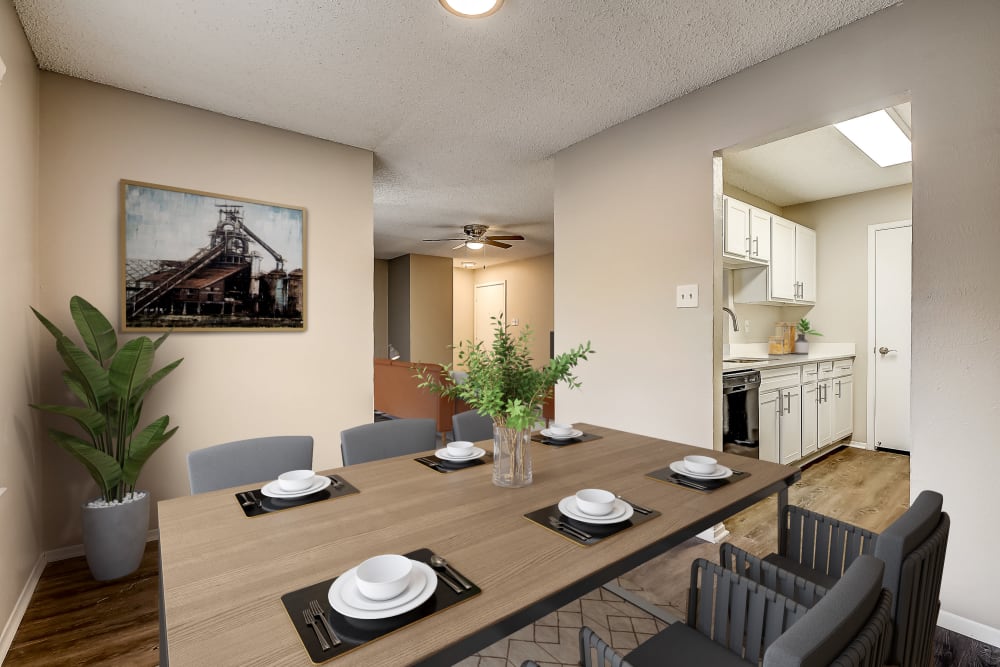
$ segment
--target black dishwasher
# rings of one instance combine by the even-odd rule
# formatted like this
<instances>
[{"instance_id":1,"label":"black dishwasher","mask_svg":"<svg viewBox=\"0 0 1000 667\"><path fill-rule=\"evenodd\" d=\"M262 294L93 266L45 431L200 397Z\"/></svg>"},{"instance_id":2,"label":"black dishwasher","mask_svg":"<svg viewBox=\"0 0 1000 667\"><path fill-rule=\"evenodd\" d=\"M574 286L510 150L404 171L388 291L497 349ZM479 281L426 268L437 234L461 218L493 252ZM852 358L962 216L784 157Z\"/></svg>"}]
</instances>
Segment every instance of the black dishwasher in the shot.
<instances>
[{"instance_id":1,"label":"black dishwasher","mask_svg":"<svg viewBox=\"0 0 1000 667\"><path fill-rule=\"evenodd\" d=\"M734 370L723 373L723 449L729 446L731 451L756 456L756 452L740 451L744 448L756 448L759 444L759 397L760 373L756 370Z\"/></svg>"}]
</instances>

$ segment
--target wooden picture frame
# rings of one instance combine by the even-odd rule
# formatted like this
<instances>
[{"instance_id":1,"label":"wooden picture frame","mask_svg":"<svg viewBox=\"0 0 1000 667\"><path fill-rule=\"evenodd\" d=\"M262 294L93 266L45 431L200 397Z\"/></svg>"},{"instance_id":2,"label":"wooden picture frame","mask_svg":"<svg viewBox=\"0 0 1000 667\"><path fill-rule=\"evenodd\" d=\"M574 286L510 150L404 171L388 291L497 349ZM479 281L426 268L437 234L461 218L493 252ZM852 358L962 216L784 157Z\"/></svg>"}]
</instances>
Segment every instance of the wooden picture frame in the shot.
<instances>
[{"instance_id":1,"label":"wooden picture frame","mask_svg":"<svg viewBox=\"0 0 1000 667\"><path fill-rule=\"evenodd\" d=\"M120 183L121 252L122 262L121 287L122 331L304 331L306 327L306 213L305 208L122 179Z\"/></svg>"}]
</instances>

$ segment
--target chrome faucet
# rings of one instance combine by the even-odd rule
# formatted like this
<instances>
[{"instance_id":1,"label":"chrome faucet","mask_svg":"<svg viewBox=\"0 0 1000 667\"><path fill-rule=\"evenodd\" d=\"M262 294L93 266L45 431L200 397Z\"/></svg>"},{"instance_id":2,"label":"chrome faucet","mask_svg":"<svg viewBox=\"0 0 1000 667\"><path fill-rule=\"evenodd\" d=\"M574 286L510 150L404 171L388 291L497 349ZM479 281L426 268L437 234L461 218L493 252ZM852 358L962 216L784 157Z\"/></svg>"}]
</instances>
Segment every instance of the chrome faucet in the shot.
<instances>
[{"instance_id":1,"label":"chrome faucet","mask_svg":"<svg viewBox=\"0 0 1000 667\"><path fill-rule=\"evenodd\" d=\"M729 314L731 318L734 332L738 332L739 330L738 321L734 311L727 307L722 307L722 310Z\"/></svg>"}]
</instances>

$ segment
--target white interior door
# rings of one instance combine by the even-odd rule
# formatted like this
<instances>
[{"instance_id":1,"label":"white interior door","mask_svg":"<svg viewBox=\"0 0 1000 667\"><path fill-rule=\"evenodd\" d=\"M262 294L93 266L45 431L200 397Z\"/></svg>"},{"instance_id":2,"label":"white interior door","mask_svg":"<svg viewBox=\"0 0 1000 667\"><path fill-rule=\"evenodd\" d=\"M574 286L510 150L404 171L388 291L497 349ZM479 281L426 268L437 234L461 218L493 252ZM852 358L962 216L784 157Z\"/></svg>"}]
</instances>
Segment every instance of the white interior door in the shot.
<instances>
[{"instance_id":1,"label":"white interior door","mask_svg":"<svg viewBox=\"0 0 1000 667\"><path fill-rule=\"evenodd\" d=\"M905 222L871 226L869 233L869 379L869 432L870 446L905 451L910 450L911 285L912 238L910 220Z\"/></svg>"},{"instance_id":2,"label":"white interior door","mask_svg":"<svg viewBox=\"0 0 1000 667\"><path fill-rule=\"evenodd\" d=\"M475 285L474 308L474 342L482 342L487 349L491 347L494 339L493 331L494 325L490 318L503 315L506 324L506 285L505 281Z\"/></svg>"}]
</instances>

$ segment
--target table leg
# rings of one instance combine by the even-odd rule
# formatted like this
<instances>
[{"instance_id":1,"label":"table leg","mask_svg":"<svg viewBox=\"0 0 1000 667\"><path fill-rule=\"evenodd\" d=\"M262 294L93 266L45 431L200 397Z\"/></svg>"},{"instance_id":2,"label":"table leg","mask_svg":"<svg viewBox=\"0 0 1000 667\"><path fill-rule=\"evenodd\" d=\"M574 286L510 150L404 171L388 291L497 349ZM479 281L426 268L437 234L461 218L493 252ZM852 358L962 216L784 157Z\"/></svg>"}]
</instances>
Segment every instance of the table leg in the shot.
<instances>
[{"instance_id":1,"label":"table leg","mask_svg":"<svg viewBox=\"0 0 1000 667\"><path fill-rule=\"evenodd\" d=\"M784 546L787 540L787 531L788 529L785 514L785 510L788 504L788 487L784 487L777 493L777 514L778 536L778 541L776 553L780 554L784 554Z\"/></svg>"}]
</instances>

